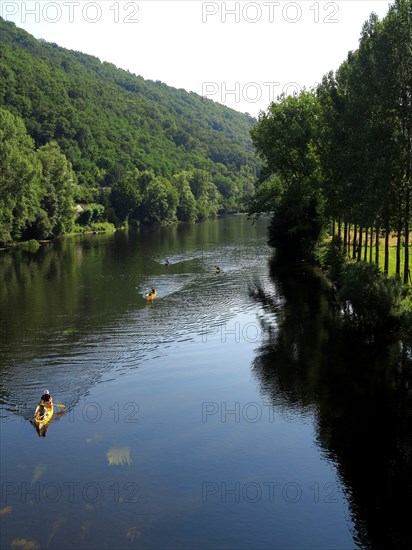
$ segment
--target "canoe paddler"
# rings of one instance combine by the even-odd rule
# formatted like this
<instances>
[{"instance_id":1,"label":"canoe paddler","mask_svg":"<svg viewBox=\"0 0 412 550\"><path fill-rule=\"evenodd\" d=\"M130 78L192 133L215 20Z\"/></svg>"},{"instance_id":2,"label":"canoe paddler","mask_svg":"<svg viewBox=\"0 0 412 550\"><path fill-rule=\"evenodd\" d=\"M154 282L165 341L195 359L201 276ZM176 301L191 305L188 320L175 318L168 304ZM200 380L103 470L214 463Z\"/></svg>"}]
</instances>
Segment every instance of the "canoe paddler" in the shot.
<instances>
[{"instance_id":1,"label":"canoe paddler","mask_svg":"<svg viewBox=\"0 0 412 550\"><path fill-rule=\"evenodd\" d=\"M41 397L41 401L42 401L50 406L53 404L52 401L52 397L50 394L49 390L45 389Z\"/></svg>"},{"instance_id":2,"label":"canoe paddler","mask_svg":"<svg viewBox=\"0 0 412 550\"><path fill-rule=\"evenodd\" d=\"M39 419L42 420L44 417L46 413L46 408L50 409L52 407L53 403L52 397L50 394L49 390L45 389L40 399L39 405L40 411Z\"/></svg>"}]
</instances>

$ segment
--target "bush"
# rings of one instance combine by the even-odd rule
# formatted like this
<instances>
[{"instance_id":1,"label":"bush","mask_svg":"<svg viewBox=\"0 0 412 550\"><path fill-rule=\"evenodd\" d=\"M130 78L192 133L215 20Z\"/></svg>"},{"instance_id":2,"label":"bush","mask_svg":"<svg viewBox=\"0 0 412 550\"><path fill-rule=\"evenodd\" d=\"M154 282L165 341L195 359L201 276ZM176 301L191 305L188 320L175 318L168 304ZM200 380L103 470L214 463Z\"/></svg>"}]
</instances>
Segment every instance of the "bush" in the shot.
<instances>
[{"instance_id":1,"label":"bush","mask_svg":"<svg viewBox=\"0 0 412 550\"><path fill-rule=\"evenodd\" d=\"M339 237L335 236L330 242L317 245L315 249L315 258L319 264L322 270L326 275L330 279L335 283L340 284L344 271L349 262L348 258L339 247L340 243Z\"/></svg>"},{"instance_id":2,"label":"bush","mask_svg":"<svg viewBox=\"0 0 412 550\"><path fill-rule=\"evenodd\" d=\"M32 240L22 242L17 244L17 248L26 252L34 253L37 252L40 247L40 243L36 240L34 239L30 239Z\"/></svg>"},{"instance_id":3,"label":"bush","mask_svg":"<svg viewBox=\"0 0 412 550\"><path fill-rule=\"evenodd\" d=\"M401 321L404 331L408 333L412 333L412 288L408 285L403 285L402 289L400 301L397 310L397 314Z\"/></svg>"},{"instance_id":4,"label":"bush","mask_svg":"<svg viewBox=\"0 0 412 550\"><path fill-rule=\"evenodd\" d=\"M97 203L93 203L91 204L85 205L83 211L79 215L76 222L81 225L86 225L102 221L103 216L106 208L102 205Z\"/></svg>"},{"instance_id":5,"label":"bush","mask_svg":"<svg viewBox=\"0 0 412 550\"><path fill-rule=\"evenodd\" d=\"M374 264L359 262L357 263L349 263L344 269L340 281L340 288L337 296L339 301L343 303L345 315L351 322L362 328L375 328L386 325L392 320L392 316L397 312L400 302L402 287L401 281L398 276L388 277Z\"/></svg>"}]
</instances>

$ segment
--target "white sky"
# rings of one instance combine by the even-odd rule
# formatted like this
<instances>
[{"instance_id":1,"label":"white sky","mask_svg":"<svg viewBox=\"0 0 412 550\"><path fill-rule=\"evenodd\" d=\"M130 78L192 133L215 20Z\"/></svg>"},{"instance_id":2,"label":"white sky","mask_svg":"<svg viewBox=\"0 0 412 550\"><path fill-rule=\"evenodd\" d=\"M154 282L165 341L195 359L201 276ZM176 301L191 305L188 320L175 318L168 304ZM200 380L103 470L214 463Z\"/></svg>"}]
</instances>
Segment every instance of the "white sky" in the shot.
<instances>
[{"instance_id":1,"label":"white sky","mask_svg":"<svg viewBox=\"0 0 412 550\"><path fill-rule=\"evenodd\" d=\"M330 70L336 70L345 59L348 51L356 49L363 24L374 10L381 19L387 13L391 0L342 0L330 1L300 0L296 2L280 0L237 1L169 0L32 0L0 0L0 15L35 36L71 49L90 54L151 80L159 80L171 86L192 91L243 112L248 112L255 116L283 91L289 92L313 86Z\"/></svg>"}]
</instances>

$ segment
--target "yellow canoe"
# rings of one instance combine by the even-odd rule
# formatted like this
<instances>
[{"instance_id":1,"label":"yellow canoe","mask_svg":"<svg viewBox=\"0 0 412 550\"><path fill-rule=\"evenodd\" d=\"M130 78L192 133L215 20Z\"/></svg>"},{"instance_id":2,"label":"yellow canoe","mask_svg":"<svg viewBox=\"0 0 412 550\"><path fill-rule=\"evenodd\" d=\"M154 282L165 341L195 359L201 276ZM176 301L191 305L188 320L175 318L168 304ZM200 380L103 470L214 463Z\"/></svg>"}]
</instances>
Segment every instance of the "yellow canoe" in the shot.
<instances>
[{"instance_id":1,"label":"yellow canoe","mask_svg":"<svg viewBox=\"0 0 412 550\"><path fill-rule=\"evenodd\" d=\"M46 412L42 419L41 416L40 407L39 404L36 408L34 415L34 421L36 426L40 429L49 423L52 417L53 417L54 409L53 405L50 407L45 406Z\"/></svg>"},{"instance_id":2,"label":"yellow canoe","mask_svg":"<svg viewBox=\"0 0 412 550\"><path fill-rule=\"evenodd\" d=\"M146 298L147 301L152 301L155 297L156 299L157 293L158 292L153 292L155 293L150 293L146 294L145 298Z\"/></svg>"}]
</instances>

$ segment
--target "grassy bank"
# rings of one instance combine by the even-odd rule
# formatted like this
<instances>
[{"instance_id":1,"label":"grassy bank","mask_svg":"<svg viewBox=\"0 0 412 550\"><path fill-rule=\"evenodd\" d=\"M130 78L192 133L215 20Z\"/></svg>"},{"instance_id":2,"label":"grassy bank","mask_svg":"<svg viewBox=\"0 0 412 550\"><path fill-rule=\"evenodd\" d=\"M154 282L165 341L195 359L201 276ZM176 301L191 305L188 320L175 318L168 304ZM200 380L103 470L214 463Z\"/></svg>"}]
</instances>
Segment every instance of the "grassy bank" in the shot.
<instances>
[{"instance_id":1,"label":"grassy bank","mask_svg":"<svg viewBox=\"0 0 412 550\"><path fill-rule=\"evenodd\" d=\"M389 240L389 258L388 275L396 275L396 258L397 236L391 236ZM379 238L379 268L382 272L384 267L385 253L384 247L385 243L385 238ZM400 255L401 275L403 272L403 267L405 255L404 247L402 246L400 250ZM353 237L353 233L351 233L351 246L347 254L348 258L352 258L353 246L352 248ZM375 238L373 242L372 259L372 263L375 263ZM368 244L366 252L366 261L369 262L370 258L370 248ZM361 257L363 261L365 257L365 246L361 245ZM412 254L412 247L411 252Z\"/></svg>"},{"instance_id":2,"label":"grassy bank","mask_svg":"<svg viewBox=\"0 0 412 550\"><path fill-rule=\"evenodd\" d=\"M332 283L333 297L341 312L343 321L349 329L364 332L369 334L389 332L412 333L412 291L410 285L402 285L402 279L395 274L396 264L396 239L392 240L389 247L389 275L383 274L384 254L384 239L380 243L379 267L374 263L375 255L373 248L372 263L369 262L369 247L367 251L367 262L363 261L365 248L362 248L362 261L352 260L352 254L345 254L339 247L339 240L336 236L334 239L328 239L318 246L316 250L316 259L322 270ZM404 249L402 249L402 259L404 255Z\"/></svg>"}]
</instances>

